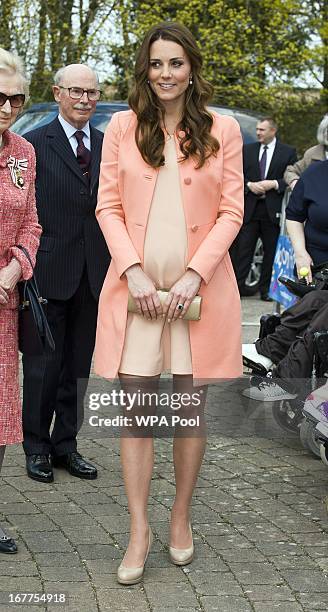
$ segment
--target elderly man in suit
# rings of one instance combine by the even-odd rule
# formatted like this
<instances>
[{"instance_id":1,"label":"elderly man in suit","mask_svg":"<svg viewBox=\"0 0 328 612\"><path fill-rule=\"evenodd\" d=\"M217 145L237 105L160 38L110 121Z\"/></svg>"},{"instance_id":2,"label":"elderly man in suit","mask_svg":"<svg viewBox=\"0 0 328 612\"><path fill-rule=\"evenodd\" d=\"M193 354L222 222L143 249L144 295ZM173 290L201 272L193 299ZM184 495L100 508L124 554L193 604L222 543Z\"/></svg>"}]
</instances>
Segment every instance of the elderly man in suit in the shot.
<instances>
[{"instance_id":1,"label":"elderly man in suit","mask_svg":"<svg viewBox=\"0 0 328 612\"><path fill-rule=\"evenodd\" d=\"M83 400L87 385L94 346L99 295L110 261L107 247L95 217L100 162L103 134L88 123L95 110L100 94L97 75L86 65L74 64L60 69L55 76L54 97L59 107L59 115L53 122L28 133L25 137L35 147L37 162L36 195L38 215L43 231L35 269L41 295L48 300L47 315L56 346L54 353L39 357L23 355L23 426L27 473L32 478L41 482L53 482L53 466L63 467L74 476L87 479L97 478L97 469L78 453L76 437L83 418ZM51 434L50 430L54 414L55 418Z\"/></svg>"},{"instance_id":2,"label":"elderly man in suit","mask_svg":"<svg viewBox=\"0 0 328 612\"><path fill-rule=\"evenodd\" d=\"M261 237L263 245L264 255L259 288L262 300L270 301L268 294L276 245L279 234L279 226L282 198L287 184L283 178L286 167L296 161L296 149L280 142L276 137L277 125L273 119L269 117L258 122L256 130L258 142L245 145L243 151L245 191L245 205L243 225L231 250L232 259L239 289L241 295L246 295L245 282L249 272L257 239Z\"/></svg>"}]
</instances>

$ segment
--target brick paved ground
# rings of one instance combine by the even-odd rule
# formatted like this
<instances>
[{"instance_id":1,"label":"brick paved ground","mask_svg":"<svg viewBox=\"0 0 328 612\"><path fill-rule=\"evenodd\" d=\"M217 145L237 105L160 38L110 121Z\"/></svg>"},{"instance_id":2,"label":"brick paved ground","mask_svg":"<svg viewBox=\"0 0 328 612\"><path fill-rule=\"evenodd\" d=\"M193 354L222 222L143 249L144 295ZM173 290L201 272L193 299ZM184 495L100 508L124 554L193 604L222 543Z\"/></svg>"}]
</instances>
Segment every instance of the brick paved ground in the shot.
<instances>
[{"instance_id":1,"label":"brick paved ground","mask_svg":"<svg viewBox=\"0 0 328 612\"><path fill-rule=\"evenodd\" d=\"M305 451L297 438L284 433L273 421L270 409L244 406L232 393L219 411L221 432L210 437L193 504L193 525L196 553L194 562L182 570L168 563L167 544L169 511L174 491L170 440L156 440L156 467L152 485L150 517L155 537L143 584L128 588L116 584L115 573L127 542L128 518L119 466L118 441L113 439L81 437L79 449L99 466L99 478L92 482L76 480L63 471L55 470L55 484L49 485L34 482L25 476L23 454L20 448L12 447L7 453L3 470L0 505L0 521L17 540L19 551L17 556L0 556L0 588L1 592L65 592L68 597L67 611L85 612L104 611L170 612L176 610L190 612L194 610L228 612L291 612L328 610L328 523L327 519L328 473L324 465ZM251 341L256 338L257 326L245 324L258 321L260 312L268 311L268 306L254 299L244 300L244 338ZM60 606L18 606L1 603L0 610L61 610ZM217 408L215 395L210 401L210 408Z\"/></svg>"}]
</instances>

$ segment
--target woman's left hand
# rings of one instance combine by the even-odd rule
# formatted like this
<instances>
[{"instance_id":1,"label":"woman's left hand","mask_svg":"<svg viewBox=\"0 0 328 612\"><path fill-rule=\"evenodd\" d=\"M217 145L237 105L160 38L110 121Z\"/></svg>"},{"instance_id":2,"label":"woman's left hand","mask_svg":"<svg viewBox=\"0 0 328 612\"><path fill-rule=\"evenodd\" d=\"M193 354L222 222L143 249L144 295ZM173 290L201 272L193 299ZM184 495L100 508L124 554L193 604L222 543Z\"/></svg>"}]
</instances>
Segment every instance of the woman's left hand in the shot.
<instances>
[{"instance_id":1,"label":"woman's left hand","mask_svg":"<svg viewBox=\"0 0 328 612\"><path fill-rule=\"evenodd\" d=\"M0 285L7 293L12 293L17 283L21 277L22 272L20 263L14 257L9 264L1 269L0 270Z\"/></svg>"},{"instance_id":2,"label":"woman's left hand","mask_svg":"<svg viewBox=\"0 0 328 612\"><path fill-rule=\"evenodd\" d=\"M195 271L189 268L183 275L171 288L168 294L167 299L163 306L163 312L169 322L176 320L178 318L183 318L189 307L193 299L196 295L202 282L202 277ZM183 309L178 308L179 304L183 305Z\"/></svg>"}]
</instances>

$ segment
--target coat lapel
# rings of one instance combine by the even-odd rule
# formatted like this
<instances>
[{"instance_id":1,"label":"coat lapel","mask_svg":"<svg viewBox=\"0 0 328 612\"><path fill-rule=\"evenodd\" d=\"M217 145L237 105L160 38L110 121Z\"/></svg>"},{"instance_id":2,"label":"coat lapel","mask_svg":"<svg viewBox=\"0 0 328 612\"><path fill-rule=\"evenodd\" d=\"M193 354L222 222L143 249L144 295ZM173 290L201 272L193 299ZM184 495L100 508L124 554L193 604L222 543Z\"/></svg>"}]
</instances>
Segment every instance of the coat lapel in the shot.
<instances>
[{"instance_id":1,"label":"coat lapel","mask_svg":"<svg viewBox=\"0 0 328 612\"><path fill-rule=\"evenodd\" d=\"M251 173L252 177L255 177L251 180L259 181L261 180L260 175L259 156L260 144L258 143L247 144L243 151L243 159L245 168L248 168Z\"/></svg>"},{"instance_id":2,"label":"coat lapel","mask_svg":"<svg viewBox=\"0 0 328 612\"><path fill-rule=\"evenodd\" d=\"M255 143L254 150L254 159L253 161L255 169L256 167L256 171L257 179L256 180L260 181L261 179L260 166L259 161L260 147L261 147L260 143Z\"/></svg>"},{"instance_id":3,"label":"coat lapel","mask_svg":"<svg viewBox=\"0 0 328 612\"><path fill-rule=\"evenodd\" d=\"M51 147L56 154L59 155L68 168L80 179L83 184L88 184L87 179L83 176L80 168L73 151L68 139L57 117L53 122L49 124L47 135Z\"/></svg>"}]
</instances>

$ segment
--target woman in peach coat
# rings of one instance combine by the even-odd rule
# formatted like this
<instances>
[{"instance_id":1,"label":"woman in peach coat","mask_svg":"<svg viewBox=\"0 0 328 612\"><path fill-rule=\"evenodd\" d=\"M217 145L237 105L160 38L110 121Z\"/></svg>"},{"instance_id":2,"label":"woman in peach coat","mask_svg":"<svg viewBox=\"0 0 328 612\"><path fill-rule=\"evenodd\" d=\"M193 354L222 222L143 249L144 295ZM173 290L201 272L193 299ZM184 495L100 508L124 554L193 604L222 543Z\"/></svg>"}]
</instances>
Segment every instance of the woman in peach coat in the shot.
<instances>
[{"instance_id":1,"label":"woman in peach coat","mask_svg":"<svg viewBox=\"0 0 328 612\"><path fill-rule=\"evenodd\" d=\"M192 380L238 377L241 373L241 319L239 295L228 251L241 226L243 206L242 141L238 124L234 119L209 112L206 108L212 88L201 76L202 57L189 30L180 24L166 23L154 27L147 33L137 57L135 71L135 85L129 99L132 110L115 114L105 134L96 215L113 258L100 297L94 370L103 377L114 379L119 376L122 384L130 389L155 385L163 369L172 371L175 390L192 389ZM141 581L152 538L146 511L153 464L153 437L130 436L121 437L121 458L131 520L129 545L118 571L118 581L124 585ZM169 554L173 563L183 566L192 560L194 551L189 513L192 496L205 449L205 435L175 433L173 453L176 485L176 494L171 513ZM183 318L192 300L197 294L202 296L201 320L188 321ZM137 314L127 313L129 292L135 301ZM162 306L156 289L169 289L166 301Z\"/></svg>"}]
</instances>

